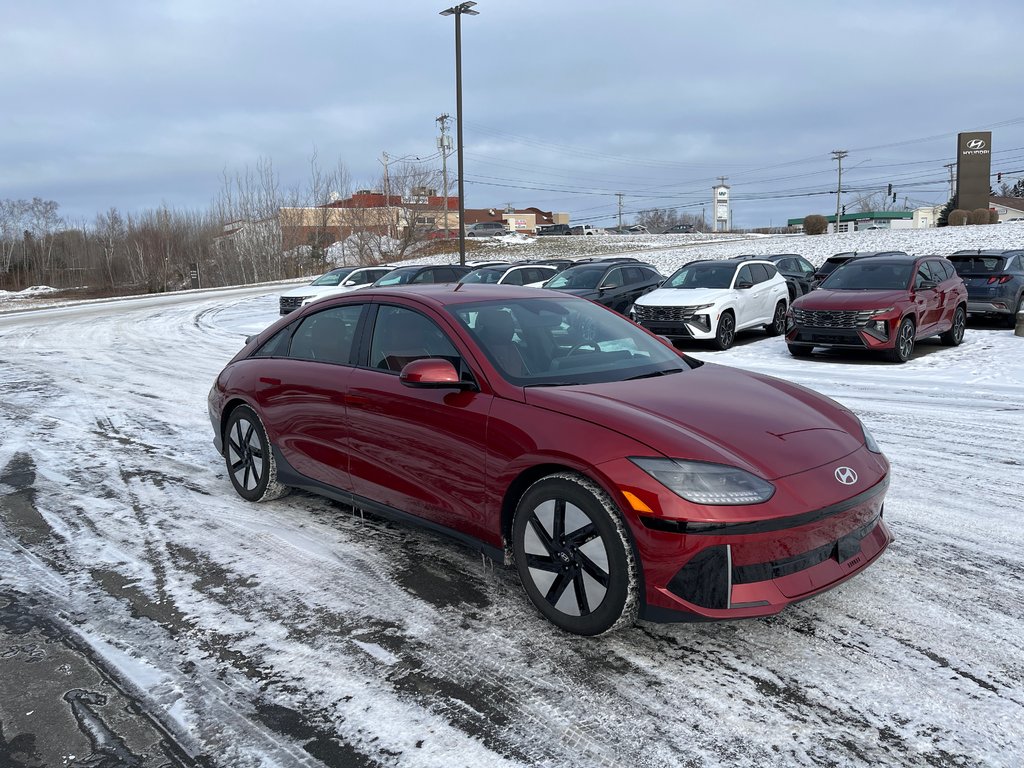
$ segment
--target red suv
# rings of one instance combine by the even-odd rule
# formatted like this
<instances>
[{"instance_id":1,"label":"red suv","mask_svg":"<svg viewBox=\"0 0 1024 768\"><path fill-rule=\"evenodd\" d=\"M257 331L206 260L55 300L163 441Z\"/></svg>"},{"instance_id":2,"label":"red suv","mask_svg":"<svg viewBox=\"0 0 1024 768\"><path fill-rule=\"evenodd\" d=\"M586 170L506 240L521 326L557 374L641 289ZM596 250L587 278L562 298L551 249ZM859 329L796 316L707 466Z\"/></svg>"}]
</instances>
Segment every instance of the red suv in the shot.
<instances>
[{"instance_id":1,"label":"red suv","mask_svg":"<svg viewBox=\"0 0 1024 768\"><path fill-rule=\"evenodd\" d=\"M606 307L563 293L500 285L462 284L365 289L305 306L250 340L219 375L208 399L215 443L226 460L228 479L247 501L274 500L293 486L452 535L517 568L527 594L542 615L566 631L591 636L642 618L716 620L768 615L843 582L873 564L892 539L881 515L890 466L855 414L831 400L783 380L694 360Z\"/></svg>"},{"instance_id":2,"label":"red suv","mask_svg":"<svg viewBox=\"0 0 1024 768\"><path fill-rule=\"evenodd\" d=\"M797 299L792 305L788 315L786 339L790 353L799 357L810 355L815 347L828 347L879 350L892 362L906 362L911 356L916 340L938 335L945 345L956 346L962 342L967 316L967 289L949 261L943 257L885 254L849 260L829 275L818 289Z\"/></svg>"}]
</instances>

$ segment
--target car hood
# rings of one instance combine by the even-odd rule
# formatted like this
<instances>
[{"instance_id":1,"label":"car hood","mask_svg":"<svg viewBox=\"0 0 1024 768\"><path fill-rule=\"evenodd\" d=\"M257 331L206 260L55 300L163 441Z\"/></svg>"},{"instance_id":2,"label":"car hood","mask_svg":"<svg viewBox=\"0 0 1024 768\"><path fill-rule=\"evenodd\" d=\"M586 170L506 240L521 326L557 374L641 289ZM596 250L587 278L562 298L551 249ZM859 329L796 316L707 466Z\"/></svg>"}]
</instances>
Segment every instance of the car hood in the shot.
<instances>
[{"instance_id":1,"label":"car hood","mask_svg":"<svg viewBox=\"0 0 1024 768\"><path fill-rule=\"evenodd\" d=\"M732 289L698 288L659 288L637 299L635 303L642 306L696 306L715 303L732 294Z\"/></svg>"},{"instance_id":2,"label":"car hood","mask_svg":"<svg viewBox=\"0 0 1024 768\"><path fill-rule=\"evenodd\" d=\"M660 377L602 384L526 388L525 397L531 405L591 422L616 431L650 447L655 452L670 457L739 466L770 481L817 467L852 453L863 445L862 430L855 416L831 400L802 387L778 379L706 363L697 369Z\"/></svg>"},{"instance_id":3,"label":"car hood","mask_svg":"<svg viewBox=\"0 0 1024 768\"><path fill-rule=\"evenodd\" d=\"M797 299L793 304L793 309L812 310L853 310L886 308L898 302L907 300L907 290L829 290L820 288Z\"/></svg>"},{"instance_id":4,"label":"car hood","mask_svg":"<svg viewBox=\"0 0 1024 768\"><path fill-rule=\"evenodd\" d=\"M302 297L321 296L339 291L339 286L315 286L307 284L298 288L292 289L280 295L288 298Z\"/></svg>"}]
</instances>

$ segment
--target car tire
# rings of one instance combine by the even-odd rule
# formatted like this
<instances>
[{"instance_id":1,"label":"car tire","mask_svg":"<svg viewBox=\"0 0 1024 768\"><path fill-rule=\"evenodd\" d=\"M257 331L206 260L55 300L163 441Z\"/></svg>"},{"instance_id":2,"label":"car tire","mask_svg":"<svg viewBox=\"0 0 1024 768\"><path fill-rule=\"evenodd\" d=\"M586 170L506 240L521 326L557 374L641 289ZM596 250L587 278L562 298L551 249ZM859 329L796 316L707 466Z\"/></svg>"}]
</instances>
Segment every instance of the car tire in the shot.
<instances>
[{"instance_id":1,"label":"car tire","mask_svg":"<svg viewBox=\"0 0 1024 768\"><path fill-rule=\"evenodd\" d=\"M958 346L962 343L964 335L967 317L966 309L961 305L955 310L952 322L951 328L940 335L940 339L943 344L947 346Z\"/></svg>"},{"instance_id":2,"label":"car tire","mask_svg":"<svg viewBox=\"0 0 1024 768\"><path fill-rule=\"evenodd\" d=\"M808 345L801 345L787 344L788 350L793 357L809 357L813 352L813 347Z\"/></svg>"},{"instance_id":3,"label":"car tire","mask_svg":"<svg viewBox=\"0 0 1024 768\"><path fill-rule=\"evenodd\" d=\"M515 564L527 595L543 616L561 629L578 635L593 636L633 624L638 616L639 604L637 564L624 520L610 497L592 480L576 473L564 472L544 477L529 487L518 502L512 525L512 549Z\"/></svg>"},{"instance_id":4,"label":"car tire","mask_svg":"<svg viewBox=\"0 0 1024 768\"><path fill-rule=\"evenodd\" d=\"M238 405L230 414L224 434L224 456L230 481L235 490L242 498L252 502L269 501L285 495L291 489L277 480L277 467L272 448L261 420L252 408Z\"/></svg>"},{"instance_id":5,"label":"car tire","mask_svg":"<svg viewBox=\"0 0 1024 768\"><path fill-rule=\"evenodd\" d=\"M764 326L767 336L779 336L785 332L786 322L786 312L787 306L785 301L779 301L776 306L772 322Z\"/></svg>"},{"instance_id":6,"label":"car tire","mask_svg":"<svg viewBox=\"0 0 1024 768\"><path fill-rule=\"evenodd\" d=\"M731 311L727 310L720 315L714 340L714 347L721 351L724 351L730 348L735 341L736 331L735 317Z\"/></svg>"},{"instance_id":7,"label":"car tire","mask_svg":"<svg viewBox=\"0 0 1024 768\"><path fill-rule=\"evenodd\" d=\"M1018 298L1015 311L1007 318L1007 324L1009 328L1013 329L1016 327L1017 315L1024 310L1024 294Z\"/></svg>"},{"instance_id":8,"label":"car tire","mask_svg":"<svg viewBox=\"0 0 1024 768\"><path fill-rule=\"evenodd\" d=\"M894 344L893 348L885 351L885 357L888 361L898 363L904 363L909 360L913 352L916 331L916 327L913 319L909 317L905 317L901 322L895 335Z\"/></svg>"}]
</instances>

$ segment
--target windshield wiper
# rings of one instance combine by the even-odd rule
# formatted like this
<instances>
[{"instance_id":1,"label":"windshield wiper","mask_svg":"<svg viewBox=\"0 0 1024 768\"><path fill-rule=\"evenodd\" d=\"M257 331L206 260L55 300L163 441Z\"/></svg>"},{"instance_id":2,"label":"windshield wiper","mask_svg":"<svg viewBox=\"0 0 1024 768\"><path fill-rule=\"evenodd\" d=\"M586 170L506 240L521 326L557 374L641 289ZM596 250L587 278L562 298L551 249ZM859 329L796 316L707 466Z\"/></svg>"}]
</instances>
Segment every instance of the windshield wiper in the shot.
<instances>
[{"instance_id":1,"label":"windshield wiper","mask_svg":"<svg viewBox=\"0 0 1024 768\"><path fill-rule=\"evenodd\" d=\"M627 378L626 381L629 381L641 379L650 378L683 372L683 369L675 368L674 369L660 370Z\"/></svg>"}]
</instances>

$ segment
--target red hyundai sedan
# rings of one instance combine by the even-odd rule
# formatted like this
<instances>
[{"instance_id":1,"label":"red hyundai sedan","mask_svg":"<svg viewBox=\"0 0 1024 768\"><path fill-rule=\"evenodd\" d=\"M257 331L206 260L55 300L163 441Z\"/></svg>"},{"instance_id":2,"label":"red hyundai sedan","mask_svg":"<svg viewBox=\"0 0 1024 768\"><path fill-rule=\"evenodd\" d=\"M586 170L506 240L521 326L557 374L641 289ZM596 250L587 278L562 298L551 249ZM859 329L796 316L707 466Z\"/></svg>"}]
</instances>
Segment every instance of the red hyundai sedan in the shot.
<instances>
[{"instance_id":1,"label":"red hyundai sedan","mask_svg":"<svg viewBox=\"0 0 1024 768\"><path fill-rule=\"evenodd\" d=\"M517 569L528 596L544 616L566 631L592 636L643 619L659 621L732 619L768 615L843 582L875 561L892 539L881 515L890 465L856 416L835 402L787 381L696 361L602 305L560 293L493 285L427 285L413 288L369 289L308 305L252 338L219 375L208 399L215 440L235 490L248 501L273 499L296 487L454 536Z\"/></svg>"}]
</instances>

